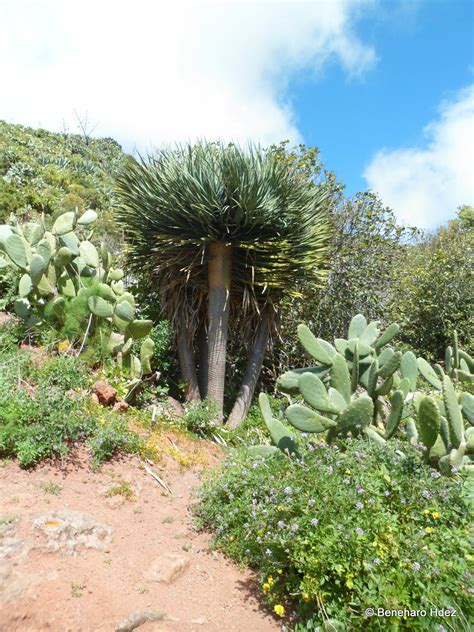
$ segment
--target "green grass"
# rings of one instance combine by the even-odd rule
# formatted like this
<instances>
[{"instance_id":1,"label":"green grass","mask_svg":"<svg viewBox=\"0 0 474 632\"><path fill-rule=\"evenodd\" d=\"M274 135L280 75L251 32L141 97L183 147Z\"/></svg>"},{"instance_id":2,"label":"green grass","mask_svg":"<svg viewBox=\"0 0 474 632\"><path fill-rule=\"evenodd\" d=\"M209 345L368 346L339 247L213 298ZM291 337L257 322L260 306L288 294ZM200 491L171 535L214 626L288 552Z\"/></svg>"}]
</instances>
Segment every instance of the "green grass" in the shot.
<instances>
[{"instance_id":1,"label":"green grass","mask_svg":"<svg viewBox=\"0 0 474 632\"><path fill-rule=\"evenodd\" d=\"M41 487L44 493L57 496L61 494L62 488L61 486L55 483L49 482L41 484Z\"/></svg>"}]
</instances>

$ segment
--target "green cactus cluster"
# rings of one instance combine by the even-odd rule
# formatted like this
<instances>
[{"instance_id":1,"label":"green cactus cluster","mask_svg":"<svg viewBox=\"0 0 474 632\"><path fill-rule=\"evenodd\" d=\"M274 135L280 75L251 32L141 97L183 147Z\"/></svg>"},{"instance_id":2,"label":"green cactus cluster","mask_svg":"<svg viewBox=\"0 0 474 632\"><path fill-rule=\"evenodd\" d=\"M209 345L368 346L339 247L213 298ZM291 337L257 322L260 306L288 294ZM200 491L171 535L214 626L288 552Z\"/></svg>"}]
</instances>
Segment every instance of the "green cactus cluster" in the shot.
<instances>
[{"instance_id":1,"label":"green cactus cluster","mask_svg":"<svg viewBox=\"0 0 474 632\"><path fill-rule=\"evenodd\" d=\"M424 445L427 459L444 471L454 466L470 466L473 460L473 432L471 428L464 432L464 420L474 425L474 397L469 393L457 394L450 377L440 367L433 369L430 364L410 351L402 353L390 345L399 331L398 323L392 323L383 332L378 321L369 322L359 313L350 322L347 339L335 339L333 344L314 336L308 327L302 324L298 327L298 337L304 349L315 361L313 366L287 372L277 380L277 388L289 397L290 403L284 413L288 423L299 431L307 433L323 433L327 442L334 442L338 437L366 435L371 440L383 443L392 438L401 427L411 443ZM296 452L296 444L286 425L272 415L267 396L262 392L259 399L262 413L275 445L290 452ZM450 364L454 379L468 381L473 360L456 346L456 359ZM442 397L429 397L416 390L420 374L433 386L442 392ZM460 369L460 357L464 363Z\"/></svg>"},{"instance_id":2,"label":"green cactus cluster","mask_svg":"<svg viewBox=\"0 0 474 632\"><path fill-rule=\"evenodd\" d=\"M444 375L442 383L442 399L422 395L418 393L414 400L416 412L418 435L413 437L412 441L420 441L425 448L427 461L436 466L444 473L448 473L453 467L460 468L468 468L474 466L474 415L474 397L469 393L465 392L457 394L450 376Z\"/></svg>"},{"instance_id":3,"label":"green cactus cluster","mask_svg":"<svg viewBox=\"0 0 474 632\"><path fill-rule=\"evenodd\" d=\"M415 356L409 352L403 355L388 344L398 333L399 327L395 322L382 332L377 321L369 322L360 314L353 318L350 324L347 339L334 339L334 345L314 336L308 327L302 324L298 328L298 337L303 347L316 362L315 366L285 373L277 380L277 386L284 394L301 396L305 402L290 404L285 413L291 425L304 432L323 432L328 430L327 440L334 440L337 435L358 435L365 432L378 440L389 438L395 433L402 418L408 416L408 409L405 402L412 384L416 383L418 372ZM387 396L389 404L387 412L386 407Z\"/></svg>"},{"instance_id":4,"label":"green cactus cluster","mask_svg":"<svg viewBox=\"0 0 474 632\"><path fill-rule=\"evenodd\" d=\"M448 375L453 380L468 385L474 385L474 359L467 353L459 348L457 332L454 330L452 344L446 348L445 357L444 368L439 364L435 364L433 368L422 358L418 360L421 373L428 382L438 390L442 391L444 375Z\"/></svg>"},{"instance_id":5,"label":"green cactus cluster","mask_svg":"<svg viewBox=\"0 0 474 632\"><path fill-rule=\"evenodd\" d=\"M150 362L155 345L149 336L153 321L137 319L134 296L126 290L123 280L124 271L113 267L113 257L103 243L97 248L91 240L93 235L92 227L97 218L96 211L89 209L79 216L74 212L66 212L58 216L51 228L47 227L44 216L40 221L21 224L13 216L8 224L0 225L0 268L11 267L19 274L18 295L14 305L15 313L30 325L40 323L47 313L52 313L60 324L64 319L67 302L83 296L89 313L88 328L107 322L111 331L107 349L117 360L119 366L126 370L133 383L137 383L144 374L151 372ZM132 350L133 341L143 339L139 357Z\"/></svg>"},{"instance_id":6,"label":"green cactus cluster","mask_svg":"<svg viewBox=\"0 0 474 632\"><path fill-rule=\"evenodd\" d=\"M435 390L433 397L424 396L419 393L415 393L413 400L416 409L419 434L418 438L425 447L428 462L438 466L441 471L447 472L453 467L468 467L474 464L474 402L474 396L469 392L458 392L459 387L470 387L474 382L474 360L458 346L457 333L454 331L452 345L446 348L444 368L439 364L432 366L422 358L418 358L418 366L423 377ZM413 436L412 441L418 440Z\"/></svg>"}]
</instances>

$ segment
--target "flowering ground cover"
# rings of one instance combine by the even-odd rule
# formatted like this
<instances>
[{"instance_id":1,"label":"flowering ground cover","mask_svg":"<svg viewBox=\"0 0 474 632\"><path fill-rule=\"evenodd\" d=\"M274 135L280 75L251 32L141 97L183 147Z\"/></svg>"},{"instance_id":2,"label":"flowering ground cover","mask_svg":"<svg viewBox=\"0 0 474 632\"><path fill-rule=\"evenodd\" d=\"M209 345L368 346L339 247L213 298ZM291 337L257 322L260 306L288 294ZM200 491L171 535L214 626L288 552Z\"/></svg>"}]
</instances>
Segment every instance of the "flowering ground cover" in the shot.
<instances>
[{"instance_id":1,"label":"flowering ground cover","mask_svg":"<svg viewBox=\"0 0 474 632\"><path fill-rule=\"evenodd\" d=\"M415 451L404 445L405 457L398 452L396 443L388 447L353 440L341 449L318 441L308 442L300 462L278 455L266 459L244 452L234 452L217 472L212 472L199 493L201 502L196 511L199 524L215 531L215 544L233 558L260 570L262 593L270 608L297 630L338 629L389 629L468 630L470 616L469 596L473 592L472 577L468 570L469 550L468 540L469 516L465 501L466 489L461 478L447 478L422 463ZM411 618L409 614L389 618L365 617L366 608L427 610L427 616ZM430 615L432 608L451 608L457 613L449 619Z\"/></svg>"}]
</instances>

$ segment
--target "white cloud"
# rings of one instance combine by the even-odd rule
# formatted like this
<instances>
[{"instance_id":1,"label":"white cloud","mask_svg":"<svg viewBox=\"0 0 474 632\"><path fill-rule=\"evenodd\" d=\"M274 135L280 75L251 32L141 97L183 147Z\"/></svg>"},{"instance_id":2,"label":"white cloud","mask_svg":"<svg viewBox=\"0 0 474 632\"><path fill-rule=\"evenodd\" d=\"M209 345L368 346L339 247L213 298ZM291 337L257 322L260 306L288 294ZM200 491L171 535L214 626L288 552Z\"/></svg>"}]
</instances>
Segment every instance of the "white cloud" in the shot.
<instances>
[{"instance_id":1,"label":"white cloud","mask_svg":"<svg viewBox=\"0 0 474 632\"><path fill-rule=\"evenodd\" d=\"M474 205L474 84L458 92L455 99L441 105L438 119L430 123L424 130L426 142L424 147L411 147L392 150L384 149L376 154L364 172L364 176L370 188L379 193L384 202L395 210L397 215L404 223L430 229L455 216L457 207L463 204Z\"/></svg>"},{"instance_id":2,"label":"white cloud","mask_svg":"<svg viewBox=\"0 0 474 632\"><path fill-rule=\"evenodd\" d=\"M115 137L129 149L137 146L142 150L164 142L184 141L200 137L242 141L250 139L266 144L284 139L301 140L286 89L293 73L303 70L317 74L327 62L336 59L351 77L361 74L375 63L375 51L358 39L352 28L359 10L372 6L374 0L323 0L308 2L177 2L107 0L74 2L70 0L14 1L0 0L2 11L0 27L1 92L0 119L58 130L65 119L75 132L74 110L83 115L87 112L91 121L99 122L96 135Z\"/></svg>"}]
</instances>

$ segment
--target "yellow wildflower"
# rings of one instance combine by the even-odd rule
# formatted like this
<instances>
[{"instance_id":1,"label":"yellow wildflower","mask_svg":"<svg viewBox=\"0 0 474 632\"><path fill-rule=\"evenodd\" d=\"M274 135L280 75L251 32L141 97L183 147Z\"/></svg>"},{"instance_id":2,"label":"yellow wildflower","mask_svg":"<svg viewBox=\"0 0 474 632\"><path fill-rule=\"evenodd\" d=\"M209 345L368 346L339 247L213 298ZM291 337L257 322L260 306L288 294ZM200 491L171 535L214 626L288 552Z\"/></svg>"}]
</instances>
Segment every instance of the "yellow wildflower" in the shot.
<instances>
[{"instance_id":1,"label":"yellow wildflower","mask_svg":"<svg viewBox=\"0 0 474 632\"><path fill-rule=\"evenodd\" d=\"M283 605L279 604L278 604L274 606L274 611L278 616L283 617L285 613L285 609Z\"/></svg>"},{"instance_id":2,"label":"yellow wildflower","mask_svg":"<svg viewBox=\"0 0 474 632\"><path fill-rule=\"evenodd\" d=\"M267 579L267 581L271 587L274 583L274 580L272 576L269 576Z\"/></svg>"},{"instance_id":3,"label":"yellow wildflower","mask_svg":"<svg viewBox=\"0 0 474 632\"><path fill-rule=\"evenodd\" d=\"M426 509L423 511L423 515L425 516L429 516L431 512L429 511L431 510Z\"/></svg>"},{"instance_id":4,"label":"yellow wildflower","mask_svg":"<svg viewBox=\"0 0 474 632\"><path fill-rule=\"evenodd\" d=\"M423 530L428 534L429 534L433 533L435 529L432 527L427 527Z\"/></svg>"},{"instance_id":5,"label":"yellow wildflower","mask_svg":"<svg viewBox=\"0 0 474 632\"><path fill-rule=\"evenodd\" d=\"M283 572L282 569L278 569L277 572L280 576Z\"/></svg>"},{"instance_id":6,"label":"yellow wildflower","mask_svg":"<svg viewBox=\"0 0 474 632\"><path fill-rule=\"evenodd\" d=\"M350 469L346 469L345 472L345 474L349 475L351 474L351 470Z\"/></svg>"},{"instance_id":7,"label":"yellow wildflower","mask_svg":"<svg viewBox=\"0 0 474 632\"><path fill-rule=\"evenodd\" d=\"M270 584L266 583L264 583L262 588L264 593L268 593L270 590Z\"/></svg>"},{"instance_id":8,"label":"yellow wildflower","mask_svg":"<svg viewBox=\"0 0 474 632\"><path fill-rule=\"evenodd\" d=\"M58 351L62 353L63 352L67 351L70 345L70 344L69 340L65 339L65 340L60 341L57 346Z\"/></svg>"},{"instance_id":9,"label":"yellow wildflower","mask_svg":"<svg viewBox=\"0 0 474 632\"><path fill-rule=\"evenodd\" d=\"M438 520L441 516L441 514L440 513L435 511L436 512L432 512L431 514L433 518L433 519Z\"/></svg>"},{"instance_id":10,"label":"yellow wildflower","mask_svg":"<svg viewBox=\"0 0 474 632\"><path fill-rule=\"evenodd\" d=\"M310 598L309 599L309 594L305 592L303 592L302 595L303 600L306 602L308 602Z\"/></svg>"}]
</instances>

